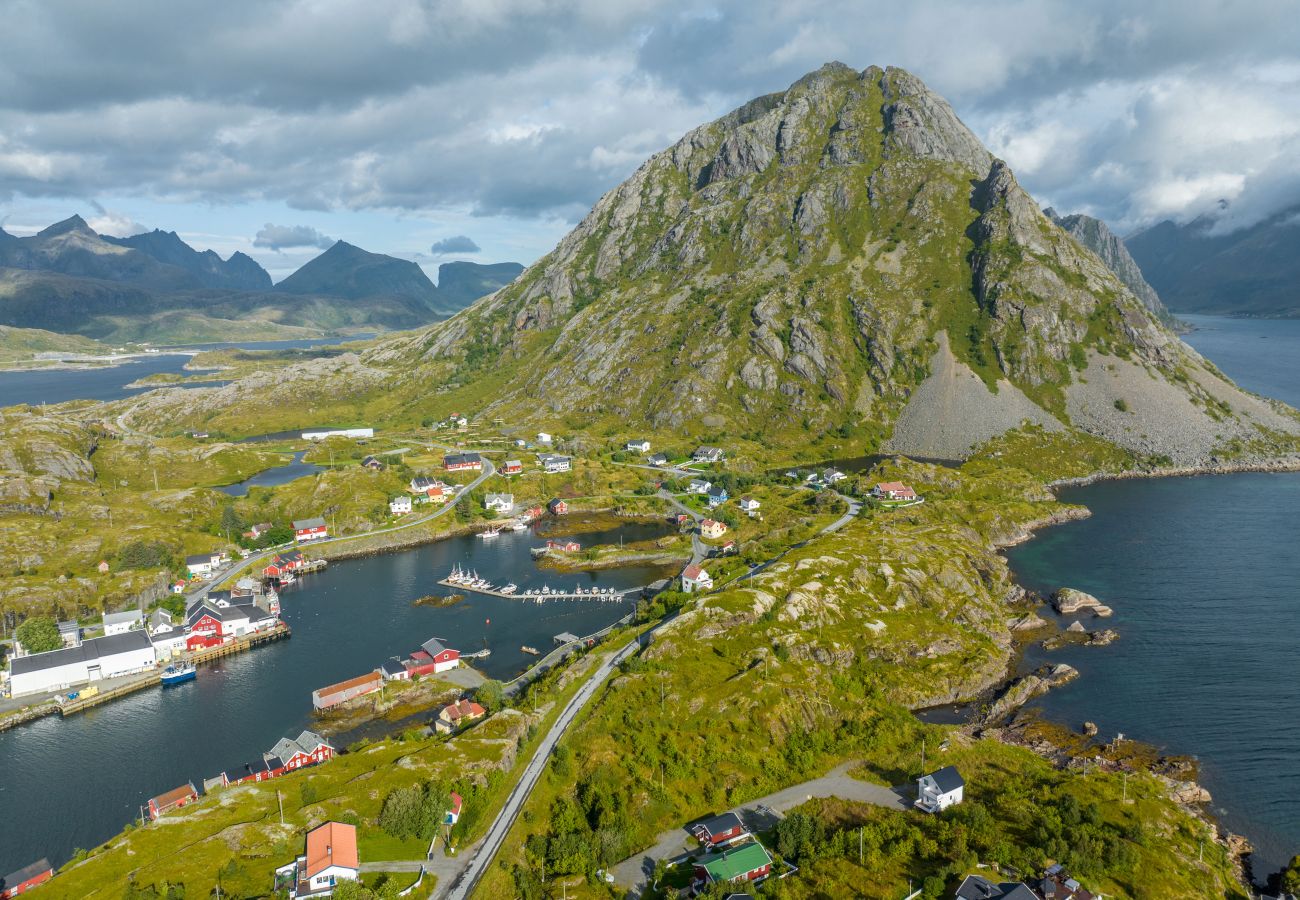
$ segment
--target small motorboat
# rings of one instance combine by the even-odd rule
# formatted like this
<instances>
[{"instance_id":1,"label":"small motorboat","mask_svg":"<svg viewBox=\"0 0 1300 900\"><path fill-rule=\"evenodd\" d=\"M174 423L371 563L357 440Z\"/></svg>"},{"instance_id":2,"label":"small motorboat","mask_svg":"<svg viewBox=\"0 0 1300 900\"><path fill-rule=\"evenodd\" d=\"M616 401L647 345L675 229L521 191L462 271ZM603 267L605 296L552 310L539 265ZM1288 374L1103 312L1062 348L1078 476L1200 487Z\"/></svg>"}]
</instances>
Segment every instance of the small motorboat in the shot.
<instances>
[{"instance_id":1,"label":"small motorboat","mask_svg":"<svg viewBox=\"0 0 1300 900\"><path fill-rule=\"evenodd\" d=\"M541 654L537 649L527 645L523 645L521 648L521 652L531 655L536 656Z\"/></svg>"},{"instance_id":2,"label":"small motorboat","mask_svg":"<svg viewBox=\"0 0 1300 900\"><path fill-rule=\"evenodd\" d=\"M479 532L477 536L481 538L495 538L499 536L501 532L500 527L491 527L486 530Z\"/></svg>"},{"instance_id":3,"label":"small motorboat","mask_svg":"<svg viewBox=\"0 0 1300 900\"><path fill-rule=\"evenodd\" d=\"M172 686L196 679L197 671L195 666L187 662L168 665L160 674L160 681L163 686Z\"/></svg>"},{"instance_id":4,"label":"small motorboat","mask_svg":"<svg viewBox=\"0 0 1300 900\"><path fill-rule=\"evenodd\" d=\"M530 525L525 521L520 521L516 521L511 527L513 531L518 532L528 531Z\"/></svg>"},{"instance_id":5,"label":"small motorboat","mask_svg":"<svg viewBox=\"0 0 1300 900\"><path fill-rule=\"evenodd\" d=\"M514 594L517 590L517 585L512 583L503 586L499 591L504 594Z\"/></svg>"}]
</instances>

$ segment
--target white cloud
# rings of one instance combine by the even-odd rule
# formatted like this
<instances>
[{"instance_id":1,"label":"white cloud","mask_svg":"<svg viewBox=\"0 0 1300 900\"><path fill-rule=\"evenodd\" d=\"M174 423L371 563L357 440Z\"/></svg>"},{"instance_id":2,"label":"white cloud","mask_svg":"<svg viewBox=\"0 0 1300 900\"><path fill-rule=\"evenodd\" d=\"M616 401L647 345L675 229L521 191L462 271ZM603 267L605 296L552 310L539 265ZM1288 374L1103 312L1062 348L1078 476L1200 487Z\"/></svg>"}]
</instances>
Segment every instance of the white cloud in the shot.
<instances>
[{"instance_id":1,"label":"white cloud","mask_svg":"<svg viewBox=\"0 0 1300 900\"><path fill-rule=\"evenodd\" d=\"M310 247L327 249L334 244L334 240L310 226L303 225L287 226L268 223L258 231L252 242L253 246L279 252L284 249Z\"/></svg>"}]
</instances>

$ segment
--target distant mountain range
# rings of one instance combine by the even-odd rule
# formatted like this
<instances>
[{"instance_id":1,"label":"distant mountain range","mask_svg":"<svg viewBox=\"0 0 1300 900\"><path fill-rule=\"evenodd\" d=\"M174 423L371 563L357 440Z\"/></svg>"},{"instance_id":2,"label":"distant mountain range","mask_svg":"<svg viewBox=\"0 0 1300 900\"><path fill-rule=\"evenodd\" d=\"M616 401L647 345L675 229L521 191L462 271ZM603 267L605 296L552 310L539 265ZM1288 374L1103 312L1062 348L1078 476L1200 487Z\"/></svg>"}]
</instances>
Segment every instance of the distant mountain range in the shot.
<instances>
[{"instance_id":1,"label":"distant mountain range","mask_svg":"<svg viewBox=\"0 0 1300 900\"><path fill-rule=\"evenodd\" d=\"M1252 226L1225 234L1215 234L1215 217L1204 216L1182 226L1167 220L1127 238L1125 244L1144 274L1173 313L1210 313L1270 317L1300 317L1300 207L1292 207Z\"/></svg>"},{"instance_id":2,"label":"distant mountain range","mask_svg":"<svg viewBox=\"0 0 1300 900\"><path fill-rule=\"evenodd\" d=\"M0 229L0 325L43 329L112 340L197 341L237 337L302 337L332 331L363 331L413 328L447 317L512 280L524 268L517 264L447 263L440 267L441 288L435 286L416 263L366 251L341 240L276 286L258 262L240 252L224 260L212 250L196 251L173 232L154 231L123 238L97 234L80 216L74 216L29 237L17 237Z\"/></svg>"}]
</instances>

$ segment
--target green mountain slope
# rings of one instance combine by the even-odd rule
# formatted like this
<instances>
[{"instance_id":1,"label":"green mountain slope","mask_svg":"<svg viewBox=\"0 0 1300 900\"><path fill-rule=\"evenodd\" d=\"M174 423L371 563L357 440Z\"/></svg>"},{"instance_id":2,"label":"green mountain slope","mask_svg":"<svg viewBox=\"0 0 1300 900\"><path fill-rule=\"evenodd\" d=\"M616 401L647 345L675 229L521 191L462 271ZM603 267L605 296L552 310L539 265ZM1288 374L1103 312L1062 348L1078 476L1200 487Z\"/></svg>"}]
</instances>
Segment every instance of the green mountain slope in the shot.
<instances>
[{"instance_id":1,"label":"green mountain slope","mask_svg":"<svg viewBox=\"0 0 1300 900\"><path fill-rule=\"evenodd\" d=\"M500 387L484 399L485 413L578 423L620 422L658 430L747 434L788 445L834 428L864 434L869 446L936 456L961 456L972 446L1028 419L1049 428L1082 427L1143 454L1186 460L1207 458L1229 443L1296 429L1295 418L1238 391L1167 330L1108 267L1040 212L1004 163L992 157L940 97L902 69L855 71L835 63L691 132L606 195L557 248L504 290L447 323L375 349L367 360L379 364L419 361L448 382L466 384L490 372Z\"/></svg>"},{"instance_id":2,"label":"green mountain slope","mask_svg":"<svg viewBox=\"0 0 1300 900\"><path fill-rule=\"evenodd\" d=\"M436 396L479 415L551 425L562 432L629 429L686 439L742 440L800 455L821 435L852 449L951 458L1028 421L1049 430L1076 428L1104 437L1145 458L1198 464L1291 449L1300 427L1294 412L1240 391L1170 332L1102 261L1042 213L1003 162L992 157L943 100L902 69L853 70L833 63L684 136L603 197L558 247L506 287L443 323L381 342L361 357L366 383L329 379L316 367L304 379L323 401L346 394L354 404L376 397L368 418L419 414ZM264 401L252 386L231 386L202 409L167 409L167 398L150 398L153 415L236 422L255 419Z\"/></svg>"},{"instance_id":3,"label":"green mountain slope","mask_svg":"<svg viewBox=\"0 0 1300 900\"><path fill-rule=\"evenodd\" d=\"M1295 250L1300 244L1300 209L1292 208L1250 227L1225 234L1213 233L1214 219L1202 218L1181 226L1167 220L1126 239L1128 249L1146 276L1174 312L1287 317L1300 316L1300 259Z\"/></svg>"},{"instance_id":4,"label":"green mountain slope","mask_svg":"<svg viewBox=\"0 0 1300 900\"><path fill-rule=\"evenodd\" d=\"M1097 255L1147 308L1163 320L1169 319L1169 314L1155 289L1146 281L1140 268L1127 250L1124 243L1103 221L1084 214L1061 216L1052 208L1044 210L1045 215L1073 237L1083 246Z\"/></svg>"}]
</instances>

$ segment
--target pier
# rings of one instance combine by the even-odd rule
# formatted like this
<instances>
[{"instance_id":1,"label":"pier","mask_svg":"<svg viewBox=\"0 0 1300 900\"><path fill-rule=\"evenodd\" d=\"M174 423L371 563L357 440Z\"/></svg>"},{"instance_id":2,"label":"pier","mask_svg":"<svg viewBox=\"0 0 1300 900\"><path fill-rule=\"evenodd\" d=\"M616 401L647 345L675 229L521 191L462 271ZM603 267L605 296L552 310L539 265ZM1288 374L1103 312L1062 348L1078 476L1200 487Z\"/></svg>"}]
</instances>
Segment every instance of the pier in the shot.
<instances>
[{"instance_id":1,"label":"pier","mask_svg":"<svg viewBox=\"0 0 1300 900\"><path fill-rule=\"evenodd\" d=\"M552 600L591 600L607 602L621 602L625 599L626 591L616 591L610 593L571 591L549 591L545 593L539 593L535 590L525 591L505 592L492 585L481 586L445 578L438 580L438 584L455 590L475 593L507 599L516 599L537 602Z\"/></svg>"},{"instance_id":2,"label":"pier","mask_svg":"<svg viewBox=\"0 0 1300 900\"><path fill-rule=\"evenodd\" d=\"M147 688L161 686L158 669L151 669L138 678L88 696L58 704L58 711L65 717ZM274 628L235 639L224 644L189 654L186 659L197 666L222 657L245 651L257 646L287 638L291 635L291 629L282 623Z\"/></svg>"}]
</instances>

